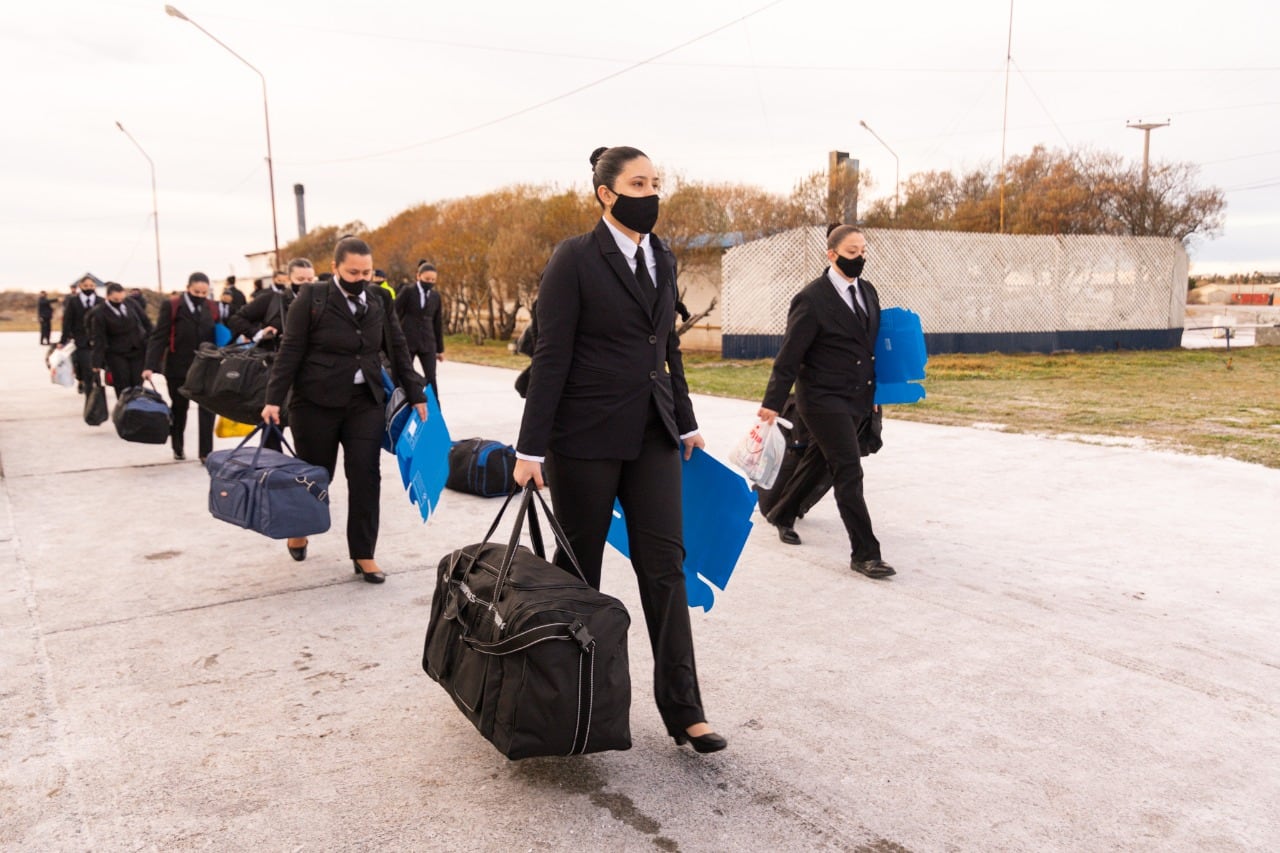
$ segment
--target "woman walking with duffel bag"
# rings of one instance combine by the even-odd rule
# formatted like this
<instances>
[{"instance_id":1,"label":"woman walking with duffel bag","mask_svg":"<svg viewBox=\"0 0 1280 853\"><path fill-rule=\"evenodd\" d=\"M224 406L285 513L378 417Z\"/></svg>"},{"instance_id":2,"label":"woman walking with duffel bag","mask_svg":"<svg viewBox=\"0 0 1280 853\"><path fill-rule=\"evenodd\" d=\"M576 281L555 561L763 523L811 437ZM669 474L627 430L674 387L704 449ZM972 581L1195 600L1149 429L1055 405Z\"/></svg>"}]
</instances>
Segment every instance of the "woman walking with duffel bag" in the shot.
<instances>
[{"instance_id":1,"label":"woman walking with duffel bag","mask_svg":"<svg viewBox=\"0 0 1280 853\"><path fill-rule=\"evenodd\" d=\"M412 369L407 345L389 301L380 288L368 287L373 273L372 251L366 242L349 236L335 246L333 281L304 285L286 316L284 334L273 367L261 416L266 422L279 423L280 408L291 390L289 420L299 458L325 468L333 479L339 446L343 451L349 501L347 539L354 572L368 583L384 583L385 576L374 559L379 525L381 444L385 426L385 392L381 379L381 353L388 355L395 378L424 422L427 416L423 386ZM308 540L292 538L286 541L290 556L299 561L306 558Z\"/></svg>"},{"instance_id":2,"label":"woman walking with duffel bag","mask_svg":"<svg viewBox=\"0 0 1280 853\"><path fill-rule=\"evenodd\" d=\"M675 258L651 232L658 215L657 175L651 160L635 147L598 148L591 157L595 195L604 212L595 229L558 244L542 276L536 309L537 335L513 478L522 487L531 480L541 489L545 460L554 509L589 585L599 590L604 547L616 497L625 512L632 556L655 662L654 693L662 719L677 745L690 744L699 752L717 752L728 744L706 722L696 672L683 565L680 448L687 459L694 448L703 446L690 401L674 324L676 296ZM555 562L570 572L567 555L558 548Z\"/></svg>"}]
</instances>

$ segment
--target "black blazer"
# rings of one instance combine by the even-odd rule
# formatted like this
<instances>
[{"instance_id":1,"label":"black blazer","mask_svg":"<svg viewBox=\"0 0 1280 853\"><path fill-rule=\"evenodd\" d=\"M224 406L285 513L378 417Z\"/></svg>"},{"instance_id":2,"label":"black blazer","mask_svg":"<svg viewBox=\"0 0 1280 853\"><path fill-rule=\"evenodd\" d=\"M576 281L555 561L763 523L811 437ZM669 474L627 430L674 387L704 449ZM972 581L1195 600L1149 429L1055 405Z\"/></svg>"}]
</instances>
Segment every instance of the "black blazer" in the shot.
<instances>
[{"instance_id":1,"label":"black blazer","mask_svg":"<svg viewBox=\"0 0 1280 853\"><path fill-rule=\"evenodd\" d=\"M538 334L518 444L520 453L543 457L549 449L564 456L585 459L634 459L639 456L650 407L655 404L674 446L681 436L697 429L674 326L676 282L674 256L655 236L650 239L657 267L657 293L645 295L603 219L594 230L558 244L542 276L536 307Z\"/></svg>"},{"instance_id":2,"label":"black blazer","mask_svg":"<svg viewBox=\"0 0 1280 853\"><path fill-rule=\"evenodd\" d=\"M126 298L121 304L127 313L127 317L121 317L107 300L101 300L89 313L92 347L92 366L99 369L106 368L106 355L128 355L136 353L140 355L144 352L152 329L151 321L136 305L133 301Z\"/></svg>"},{"instance_id":3,"label":"black blazer","mask_svg":"<svg viewBox=\"0 0 1280 853\"><path fill-rule=\"evenodd\" d=\"M432 354L445 352L442 323L441 296L434 287L427 291L425 306L420 303L417 282L404 286L395 299L395 309L411 352Z\"/></svg>"},{"instance_id":4,"label":"black blazer","mask_svg":"<svg viewBox=\"0 0 1280 853\"><path fill-rule=\"evenodd\" d=\"M189 311L184 293L161 302L157 321L151 333L145 361L145 369L162 373L168 379L181 381L185 379L200 343L215 343L214 322L210 314L207 302L200 308L195 316Z\"/></svg>"},{"instance_id":5,"label":"black blazer","mask_svg":"<svg viewBox=\"0 0 1280 853\"><path fill-rule=\"evenodd\" d=\"M73 341L78 348L87 348L90 344L90 331L88 325L88 313L104 300L95 294L93 304L89 309L84 306L79 292L66 296L63 304L62 331L60 345Z\"/></svg>"},{"instance_id":6,"label":"black blazer","mask_svg":"<svg viewBox=\"0 0 1280 853\"><path fill-rule=\"evenodd\" d=\"M858 279L868 310L869 328L865 327L837 292L825 273L795 295L790 306L785 335L774 364L762 406L780 412L794 382L798 407L801 413L811 412L865 415L873 411L875 387L874 349L880 321L880 306L877 292L869 281Z\"/></svg>"},{"instance_id":7,"label":"black blazer","mask_svg":"<svg viewBox=\"0 0 1280 853\"><path fill-rule=\"evenodd\" d=\"M38 319L42 321L47 320L51 320L54 313L53 300L47 297L39 297L37 303Z\"/></svg>"},{"instance_id":8,"label":"black blazer","mask_svg":"<svg viewBox=\"0 0 1280 853\"><path fill-rule=\"evenodd\" d=\"M228 319L227 326L234 335L242 335L251 339L258 331L267 326L271 326L281 333L284 329L287 312L295 297L291 288L287 286L279 294L271 287L264 288L255 294L252 301L242 307ZM260 341L259 347L270 350L277 349L279 342L279 336Z\"/></svg>"},{"instance_id":9,"label":"black blazer","mask_svg":"<svg viewBox=\"0 0 1280 853\"><path fill-rule=\"evenodd\" d=\"M281 406L292 387L295 399L303 399L321 406L344 407L351 398L356 370L361 369L369 387L378 403L385 403L385 392L381 383L382 351L389 356L393 378L405 389L407 400L413 404L425 402L423 380L413 371L408 348L388 296L379 287L371 286L365 288L367 310L361 321L352 313L345 295L334 282L307 284L300 290L286 318L283 338L273 365L266 395L266 403ZM391 333L389 341L383 331Z\"/></svg>"}]
</instances>

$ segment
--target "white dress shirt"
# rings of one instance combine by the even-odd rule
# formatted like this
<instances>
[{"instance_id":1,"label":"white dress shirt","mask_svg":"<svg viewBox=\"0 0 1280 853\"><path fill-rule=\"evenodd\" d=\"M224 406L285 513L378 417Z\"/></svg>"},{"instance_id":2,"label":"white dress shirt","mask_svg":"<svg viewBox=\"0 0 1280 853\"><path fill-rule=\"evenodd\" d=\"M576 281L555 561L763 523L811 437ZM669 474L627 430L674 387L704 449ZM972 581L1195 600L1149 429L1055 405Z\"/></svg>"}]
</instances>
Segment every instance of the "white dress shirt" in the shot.
<instances>
[{"instance_id":1,"label":"white dress shirt","mask_svg":"<svg viewBox=\"0 0 1280 853\"><path fill-rule=\"evenodd\" d=\"M839 294L842 300L856 316L857 312L850 298L849 288L853 284L858 305L868 317L869 313L860 285L860 280L856 279L852 282L846 281L834 267L828 267L827 277Z\"/></svg>"}]
</instances>

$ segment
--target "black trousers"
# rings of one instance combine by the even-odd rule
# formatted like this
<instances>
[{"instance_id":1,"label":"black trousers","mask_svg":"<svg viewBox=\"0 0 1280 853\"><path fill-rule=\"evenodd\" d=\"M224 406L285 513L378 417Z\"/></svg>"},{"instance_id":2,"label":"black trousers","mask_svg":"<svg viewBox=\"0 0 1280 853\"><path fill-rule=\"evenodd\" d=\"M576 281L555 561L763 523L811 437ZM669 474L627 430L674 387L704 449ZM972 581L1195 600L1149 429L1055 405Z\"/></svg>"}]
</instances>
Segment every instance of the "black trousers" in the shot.
<instances>
[{"instance_id":1,"label":"black trousers","mask_svg":"<svg viewBox=\"0 0 1280 853\"><path fill-rule=\"evenodd\" d=\"M109 352L105 354L106 367L111 376L111 383L115 391L117 401L124 389L143 385L142 373L143 369L145 352L141 349L128 353L118 354Z\"/></svg>"},{"instance_id":2,"label":"black trousers","mask_svg":"<svg viewBox=\"0 0 1280 853\"><path fill-rule=\"evenodd\" d=\"M440 396L437 381L437 361L435 352L415 352L411 354L411 363L415 358L419 361L422 367L422 371L427 383L434 391L438 403Z\"/></svg>"},{"instance_id":3,"label":"black trousers","mask_svg":"<svg viewBox=\"0 0 1280 853\"><path fill-rule=\"evenodd\" d=\"M857 436L860 416L838 413L802 412L812 440L822 453L803 457L783 494L768 516L773 523L791 526L800 511L805 498L821 478L821 470L816 468L824 458L832 476L836 503L850 540L852 558L863 561L881 558L880 544L874 535L870 517L863 493L863 472Z\"/></svg>"},{"instance_id":4,"label":"black trousers","mask_svg":"<svg viewBox=\"0 0 1280 853\"><path fill-rule=\"evenodd\" d=\"M770 490L757 489L759 509L771 523L791 526L817 504L831 487L833 482L830 469L818 444L810 439L809 444L802 449L788 449L781 467L775 487Z\"/></svg>"},{"instance_id":5,"label":"black trousers","mask_svg":"<svg viewBox=\"0 0 1280 853\"><path fill-rule=\"evenodd\" d=\"M51 340L51 318L42 318L39 320L40 330L40 344L49 344Z\"/></svg>"},{"instance_id":6,"label":"black trousers","mask_svg":"<svg viewBox=\"0 0 1280 853\"><path fill-rule=\"evenodd\" d=\"M170 436L172 449L176 452L183 452L188 411L192 401L178 391L186 378L166 376L166 384L170 400L171 416L172 420ZM201 458L207 457L213 448L213 433L215 413L198 405L198 454Z\"/></svg>"},{"instance_id":7,"label":"black trousers","mask_svg":"<svg viewBox=\"0 0 1280 853\"><path fill-rule=\"evenodd\" d=\"M681 469L680 452L663 428L655 410L651 414L640 455L636 460L585 460L552 453L547 457L547 475L554 509L589 584L600 589L602 557L616 496L625 513L631 553L655 664L654 689L656 703L669 735L681 735L688 726L705 720L697 678L683 564L685 553L682 540ZM572 572L567 556L557 550L556 563Z\"/></svg>"},{"instance_id":8,"label":"black trousers","mask_svg":"<svg viewBox=\"0 0 1280 853\"><path fill-rule=\"evenodd\" d=\"M82 347L78 344L71 356L73 372L78 382L88 385L92 377L92 362L91 353L88 344ZM81 389L83 394L85 389Z\"/></svg>"},{"instance_id":9,"label":"black trousers","mask_svg":"<svg viewBox=\"0 0 1280 853\"><path fill-rule=\"evenodd\" d=\"M290 408L290 427L298 456L308 462L324 467L333 480L339 446L343 449L344 468L348 489L347 537L349 553L352 560L374 558L379 529L381 445L381 437L385 427L385 414L366 384L352 386L352 396L345 407L320 406L304 399L295 391Z\"/></svg>"}]
</instances>

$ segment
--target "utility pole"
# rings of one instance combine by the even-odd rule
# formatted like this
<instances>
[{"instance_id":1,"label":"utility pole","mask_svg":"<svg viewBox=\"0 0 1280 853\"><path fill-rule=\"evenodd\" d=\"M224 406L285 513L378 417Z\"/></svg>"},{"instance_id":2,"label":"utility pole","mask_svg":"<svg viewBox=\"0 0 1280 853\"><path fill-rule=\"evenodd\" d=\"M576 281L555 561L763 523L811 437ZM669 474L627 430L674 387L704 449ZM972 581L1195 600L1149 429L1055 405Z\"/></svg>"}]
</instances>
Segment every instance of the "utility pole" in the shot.
<instances>
[{"instance_id":1,"label":"utility pole","mask_svg":"<svg viewBox=\"0 0 1280 853\"><path fill-rule=\"evenodd\" d=\"M1006 151L1009 84L1011 60L1011 50L1013 19L1013 0L1010 1L1008 35L1007 42L1002 130L999 194L999 233L1004 234L1005 212L1005 188L1006 182L1005 165Z\"/></svg>"},{"instance_id":2,"label":"utility pole","mask_svg":"<svg viewBox=\"0 0 1280 853\"><path fill-rule=\"evenodd\" d=\"M1171 119L1167 119L1163 122L1127 122L1126 127L1144 131L1143 166L1143 193L1147 192L1149 180L1149 161L1150 131L1170 125Z\"/></svg>"},{"instance_id":3,"label":"utility pole","mask_svg":"<svg viewBox=\"0 0 1280 853\"><path fill-rule=\"evenodd\" d=\"M1152 130L1170 125L1170 118L1162 122L1127 122L1126 127L1143 131L1144 135L1142 185L1141 206L1141 231L1145 234L1149 228L1148 217L1148 209L1150 200L1149 193L1149 162L1150 134Z\"/></svg>"}]
</instances>

